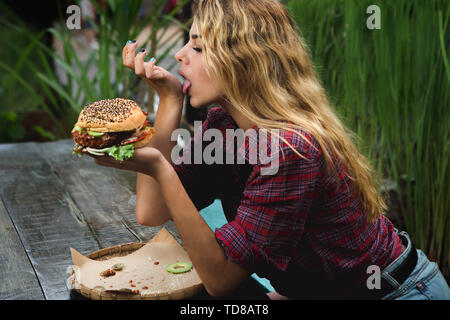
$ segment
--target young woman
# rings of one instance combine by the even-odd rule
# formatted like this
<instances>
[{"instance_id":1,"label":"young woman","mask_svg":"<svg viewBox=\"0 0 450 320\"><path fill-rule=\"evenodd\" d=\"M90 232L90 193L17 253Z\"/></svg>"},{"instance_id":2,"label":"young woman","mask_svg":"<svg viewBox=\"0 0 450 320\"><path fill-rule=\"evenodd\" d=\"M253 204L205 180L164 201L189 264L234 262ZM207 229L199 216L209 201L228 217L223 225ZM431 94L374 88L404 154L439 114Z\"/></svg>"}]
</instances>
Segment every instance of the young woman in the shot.
<instances>
[{"instance_id":1,"label":"young woman","mask_svg":"<svg viewBox=\"0 0 450 320\"><path fill-rule=\"evenodd\" d=\"M197 0L193 6L194 18L190 33L190 41L174 56L180 63L180 74L186 79L183 85L171 74L157 65L155 59L144 62L145 50L135 53L139 43L128 43L123 50L123 63L148 82L159 94L160 102L155 121L155 135L147 147L136 150L133 159L120 163L109 157L94 157L97 164L138 172L136 211L138 223L150 226L160 225L170 219L175 223L187 251L208 293L213 296L224 296L233 292L254 272L270 280L278 293L289 298L373 298L399 299L449 298L449 289L436 264L428 261L422 251L415 249L406 233L397 231L383 213L386 207L376 182L376 176L369 162L357 150L351 136L331 108L308 55L307 49L286 9L276 0ZM278 138L279 144L266 149L278 150L277 171L267 175L262 171L270 165L248 161L256 150L255 141L248 139L239 147L247 162L230 164L180 163L171 157L175 142L171 140L172 132L179 127L184 94L189 94L192 107L203 108L216 104L220 106L210 110L201 132L192 139L188 147L207 147L201 135L209 129L218 129L225 136L233 129L267 131ZM221 199L228 223L212 232L198 212L217 198ZM223 150L230 151L224 141Z\"/></svg>"}]
</instances>

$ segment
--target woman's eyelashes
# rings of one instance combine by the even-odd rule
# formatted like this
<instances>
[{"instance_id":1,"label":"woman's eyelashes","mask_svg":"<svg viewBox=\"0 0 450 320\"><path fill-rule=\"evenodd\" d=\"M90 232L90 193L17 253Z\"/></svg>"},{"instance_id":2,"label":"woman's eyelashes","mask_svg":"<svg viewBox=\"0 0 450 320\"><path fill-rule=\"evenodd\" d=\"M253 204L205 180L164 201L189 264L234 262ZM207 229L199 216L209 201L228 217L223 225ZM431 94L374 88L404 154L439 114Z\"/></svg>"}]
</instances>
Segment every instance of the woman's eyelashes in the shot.
<instances>
[{"instance_id":1,"label":"woman's eyelashes","mask_svg":"<svg viewBox=\"0 0 450 320\"><path fill-rule=\"evenodd\" d=\"M202 52L202 49L201 48L193 47L193 51L194 50L198 52Z\"/></svg>"}]
</instances>

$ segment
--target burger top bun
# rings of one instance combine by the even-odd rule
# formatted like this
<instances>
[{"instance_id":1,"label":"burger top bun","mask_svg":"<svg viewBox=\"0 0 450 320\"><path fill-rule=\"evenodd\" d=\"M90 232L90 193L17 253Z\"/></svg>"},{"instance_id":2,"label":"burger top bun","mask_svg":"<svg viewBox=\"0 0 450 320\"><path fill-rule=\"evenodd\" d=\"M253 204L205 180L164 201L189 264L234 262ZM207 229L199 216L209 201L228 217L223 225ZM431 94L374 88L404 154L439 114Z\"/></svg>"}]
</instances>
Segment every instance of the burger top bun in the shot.
<instances>
[{"instance_id":1,"label":"burger top bun","mask_svg":"<svg viewBox=\"0 0 450 320\"><path fill-rule=\"evenodd\" d=\"M146 119L146 115L142 111L135 101L121 98L117 98L113 99L107 99L94 102L84 107L80 113L78 120L75 126L97 132L117 132L134 130L143 124Z\"/></svg>"}]
</instances>

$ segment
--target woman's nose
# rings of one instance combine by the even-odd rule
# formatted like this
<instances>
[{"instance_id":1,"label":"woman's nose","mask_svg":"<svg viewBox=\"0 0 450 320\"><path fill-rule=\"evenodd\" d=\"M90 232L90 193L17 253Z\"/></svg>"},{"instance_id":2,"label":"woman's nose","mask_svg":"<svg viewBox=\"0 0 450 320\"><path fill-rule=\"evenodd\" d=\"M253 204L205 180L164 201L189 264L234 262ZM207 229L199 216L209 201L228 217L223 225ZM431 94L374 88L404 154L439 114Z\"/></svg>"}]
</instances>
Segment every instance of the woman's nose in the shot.
<instances>
[{"instance_id":1,"label":"woman's nose","mask_svg":"<svg viewBox=\"0 0 450 320\"><path fill-rule=\"evenodd\" d=\"M183 49L181 49L174 55L176 56L174 56L177 61L182 62L182 53Z\"/></svg>"},{"instance_id":2,"label":"woman's nose","mask_svg":"<svg viewBox=\"0 0 450 320\"><path fill-rule=\"evenodd\" d=\"M181 63L181 62L185 62L186 64L186 60L185 49L187 45L186 45L178 51L175 55L175 59Z\"/></svg>"}]
</instances>

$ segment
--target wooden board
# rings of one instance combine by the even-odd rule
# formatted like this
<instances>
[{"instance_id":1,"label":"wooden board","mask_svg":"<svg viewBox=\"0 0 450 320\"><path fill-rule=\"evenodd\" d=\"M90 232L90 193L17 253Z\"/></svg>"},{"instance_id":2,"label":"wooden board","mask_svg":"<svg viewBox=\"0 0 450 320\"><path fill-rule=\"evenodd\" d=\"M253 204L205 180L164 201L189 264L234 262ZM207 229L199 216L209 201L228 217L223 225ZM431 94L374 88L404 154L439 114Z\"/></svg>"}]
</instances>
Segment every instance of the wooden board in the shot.
<instances>
[{"instance_id":1,"label":"wooden board","mask_svg":"<svg viewBox=\"0 0 450 320\"><path fill-rule=\"evenodd\" d=\"M0 300L18 299L22 300L27 299L39 300L44 299L44 296L32 266L28 260L26 253L22 245L19 237L0 198L0 280Z\"/></svg>"},{"instance_id":2,"label":"wooden board","mask_svg":"<svg viewBox=\"0 0 450 320\"><path fill-rule=\"evenodd\" d=\"M15 242L15 246L22 246L33 268L46 299L68 299L70 295L65 284L66 270L70 263L70 254L66 248L76 246L85 252L100 249L98 241L92 233L81 211L72 200L70 195L65 191L64 186L53 172L50 166L41 156L41 152L34 143L25 143L19 145L0 145L0 194L11 221L15 225L20 242ZM26 267L26 263L18 268Z\"/></svg>"},{"instance_id":3,"label":"wooden board","mask_svg":"<svg viewBox=\"0 0 450 320\"><path fill-rule=\"evenodd\" d=\"M83 213L88 224L96 234L102 248L111 246L126 242L145 242L153 238L164 226L181 243L180 237L173 222L168 222L162 226L154 227L141 226L137 221L135 212L136 200L135 190L136 186L136 173L134 172L105 167L95 164L93 159L88 156L79 157L72 154L73 140L62 140L55 142L38 144L39 148L54 172L59 178L77 206Z\"/></svg>"},{"instance_id":4,"label":"wooden board","mask_svg":"<svg viewBox=\"0 0 450 320\"><path fill-rule=\"evenodd\" d=\"M4 204L1 218L5 231L1 243L9 243L12 249L3 248L0 252L0 267L7 270L6 264L16 264L17 273L8 273L12 278L2 282L1 293L2 297L17 297L35 299L68 299L72 296L65 283L67 267L71 265L69 247L77 247L83 254L125 242L149 241L162 227L151 228L138 225L135 216L135 173L98 166L89 156L80 159L71 152L73 142L69 139L50 143L32 143L0 144L0 198ZM171 221L164 226L180 241L174 225ZM26 274L23 278L33 289L28 289L17 277L22 272Z\"/></svg>"}]
</instances>

